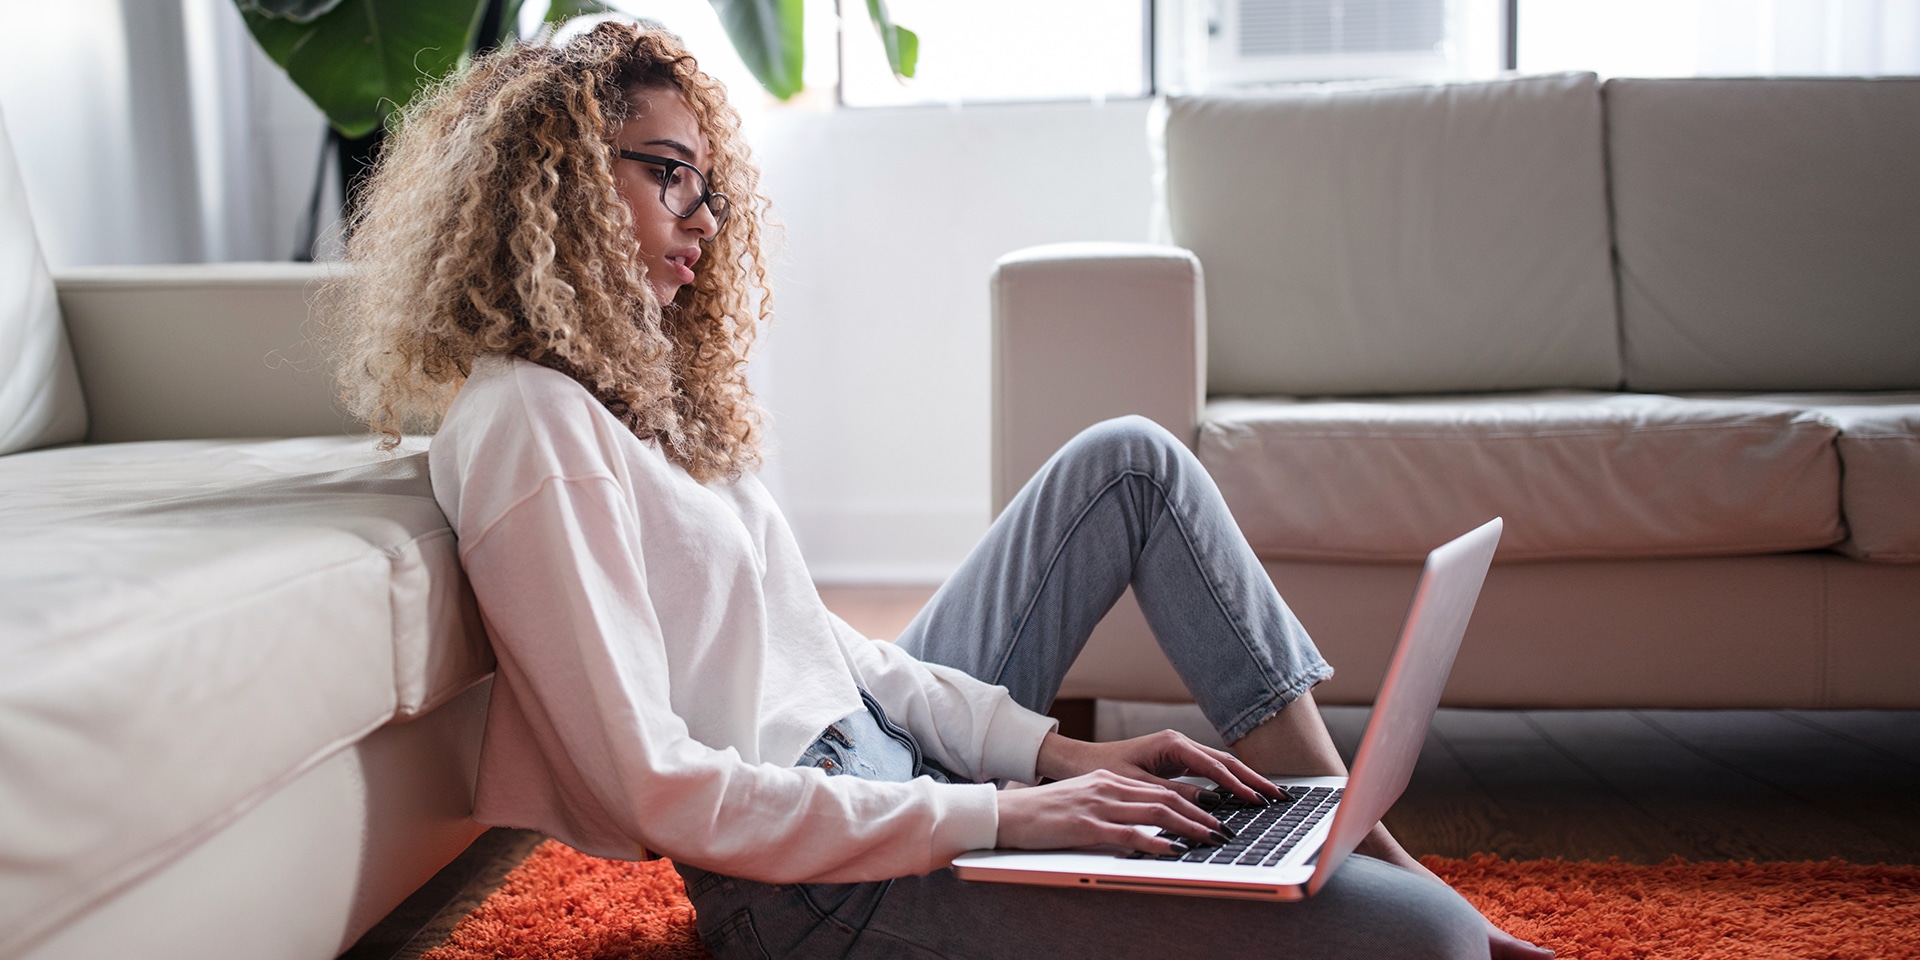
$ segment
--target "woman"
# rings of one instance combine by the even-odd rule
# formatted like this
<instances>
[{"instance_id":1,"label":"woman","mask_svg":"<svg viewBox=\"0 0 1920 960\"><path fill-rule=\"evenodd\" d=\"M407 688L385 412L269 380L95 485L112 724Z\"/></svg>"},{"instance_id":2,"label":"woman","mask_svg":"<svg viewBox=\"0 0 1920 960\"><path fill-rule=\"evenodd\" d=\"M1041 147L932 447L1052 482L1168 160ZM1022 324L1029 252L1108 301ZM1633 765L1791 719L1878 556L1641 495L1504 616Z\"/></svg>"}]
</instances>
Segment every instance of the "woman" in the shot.
<instances>
[{"instance_id":1,"label":"woman","mask_svg":"<svg viewBox=\"0 0 1920 960\"><path fill-rule=\"evenodd\" d=\"M1254 772L1344 773L1308 691L1331 673L1262 573L1202 469L1172 437L1137 418L1103 424L1072 442L1036 477L896 645L862 638L823 608L782 517L754 475L760 436L743 369L748 346L768 311L760 244L764 202L725 94L666 32L610 22L560 48L522 45L481 60L410 112L369 186L348 254L360 267L331 303L352 336L344 367L350 402L392 441L406 424L439 422L431 470L499 658L475 809L481 822L534 827L596 856L672 856L697 907L701 935L718 956L1121 956L1236 948L1320 956L1475 956L1528 949L1490 926L1379 829L1324 893L1305 904L1276 905L960 883L945 866L966 849L1118 844L1156 855L1223 838L1198 789L1165 778L1198 773L1248 801L1281 792ZM1129 584L1231 753L1170 733L1103 745L1064 739L1041 713L1093 625ZM1049 784L999 790L994 781Z\"/></svg>"}]
</instances>

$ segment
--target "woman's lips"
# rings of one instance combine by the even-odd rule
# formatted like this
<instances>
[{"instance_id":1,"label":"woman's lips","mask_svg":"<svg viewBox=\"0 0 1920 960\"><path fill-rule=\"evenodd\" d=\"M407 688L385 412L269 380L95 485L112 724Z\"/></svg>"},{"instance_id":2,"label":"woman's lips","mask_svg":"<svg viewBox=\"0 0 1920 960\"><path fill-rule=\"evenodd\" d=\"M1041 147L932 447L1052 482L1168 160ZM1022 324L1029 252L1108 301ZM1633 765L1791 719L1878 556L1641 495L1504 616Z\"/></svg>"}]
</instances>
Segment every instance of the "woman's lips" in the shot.
<instances>
[{"instance_id":1,"label":"woman's lips","mask_svg":"<svg viewBox=\"0 0 1920 960\"><path fill-rule=\"evenodd\" d=\"M700 258L700 251L696 248L688 250L676 251L663 258L664 262L671 267L674 275L681 284L691 283L696 278L691 266Z\"/></svg>"}]
</instances>

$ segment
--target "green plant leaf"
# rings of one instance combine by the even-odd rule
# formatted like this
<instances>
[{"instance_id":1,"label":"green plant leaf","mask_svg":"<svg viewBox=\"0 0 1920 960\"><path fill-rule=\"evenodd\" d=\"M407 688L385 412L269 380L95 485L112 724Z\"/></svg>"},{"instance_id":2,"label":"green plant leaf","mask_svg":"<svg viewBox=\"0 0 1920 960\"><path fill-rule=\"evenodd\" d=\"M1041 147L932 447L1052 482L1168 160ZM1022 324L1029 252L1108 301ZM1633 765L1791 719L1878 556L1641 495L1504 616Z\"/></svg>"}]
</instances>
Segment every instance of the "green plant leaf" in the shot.
<instances>
[{"instance_id":1,"label":"green plant leaf","mask_svg":"<svg viewBox=\"0 0 1920 960\"><path fill-rule=\"evenodd\" d=\"M867 8L871 19L882 40L891 70L897 77L908 78L914 76L917 63L917 34L894 24L891 20L885 0L867 0Z\"/></svg>"},{"instance_id":2,"label":"green plant leaf","mask_svg":"<svg viewBox=\"0 0 1920 960\"><path fill-rule=\"evenodd\" d=\"M803 0L710 0L738 53L762 86L779 99L786 100L802 88L804 60Z\"/></svg>"},{"instance_id":3,"label":"green plant leaf","mask_svg":"<svg viewBox=\"0 0 1920 960\"><path fill-rule=\"evenodd\" d=\"M343 0L240 0L242 7L255 9L269 16L284 19L298 23L307 23L337 7Z\"/></svg>"},{"instance_id":4,"label":"green plant leaf","mask_svg":"<svg viewBox=\"0 0 1920 960\"><path fill-rule=\"evenodd\" d=\"M552 0L543 21L556 27L578 16L602 14L615 12L615 8L600 0Z\"/></svg>"},{"instance_id":5,"label":"green plant leaf","mask_svg":"<svg viewBox=\"0 0 1920 960\"><path fill-rule=\"evenodd\" d=\"M265 14L245 0L236 0L248 27L265 52L326 115L335 130L348 137L365 136L406 105L423 85L447 75L472 48L486 0L346 0L308 23L298 23Z\"/></svg>"}]
</instances>

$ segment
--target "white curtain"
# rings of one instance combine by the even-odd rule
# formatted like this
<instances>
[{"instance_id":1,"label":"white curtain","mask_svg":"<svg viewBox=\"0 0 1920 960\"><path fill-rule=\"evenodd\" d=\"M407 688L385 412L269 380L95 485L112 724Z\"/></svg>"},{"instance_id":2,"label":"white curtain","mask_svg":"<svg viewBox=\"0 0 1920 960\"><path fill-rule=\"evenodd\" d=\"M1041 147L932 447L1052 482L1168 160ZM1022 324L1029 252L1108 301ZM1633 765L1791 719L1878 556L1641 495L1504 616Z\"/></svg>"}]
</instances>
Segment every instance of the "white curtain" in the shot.
<instances>
[{"instance_id":1,"label":"white curtain","mask_svg":"<svg viewBox=\"0 0 1920 960\"><path fill-rule=\"evenodd\" d=\"M38 233L51 266L287 259L294 251L299 216L304 212L326 126L321 115L257 49L230 0L0 0L0 18L9 36L8 53L0 62L0 109L7 117Z\"/></svg>"}]
</instances>

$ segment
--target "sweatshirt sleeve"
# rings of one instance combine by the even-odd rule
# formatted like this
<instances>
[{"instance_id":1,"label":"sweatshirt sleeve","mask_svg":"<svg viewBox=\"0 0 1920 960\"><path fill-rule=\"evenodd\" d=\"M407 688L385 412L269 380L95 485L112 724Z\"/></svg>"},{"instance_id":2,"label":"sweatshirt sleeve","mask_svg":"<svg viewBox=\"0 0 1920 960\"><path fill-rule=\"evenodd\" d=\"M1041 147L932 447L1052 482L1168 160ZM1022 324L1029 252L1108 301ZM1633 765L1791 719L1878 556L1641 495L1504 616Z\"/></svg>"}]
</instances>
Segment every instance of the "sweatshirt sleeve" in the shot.
<instances>
[{"instance_id":1,"label":"sweatshirt sleeve","mask_svg":"<svg viewBox=\"0 0 1920 960\"><path fill-rule=\"evenodd\" d=\"M694 739L671 708L667 653L646 583L639 516L626 490L611 476L551 477L461 544L461 556L499 656L500 683L509 684L523 731L512 740L540 754L506 766L521 776L552 778L537 788L560 799L562 820L617 831L633 844L706 869L770 883L869 880L930 872L966 850L993 846L997 830L996 791L986 784L889 783L828 776L818 769L746 763L733 748L715 749ZM987 735L998 713L960 712L981 725L965 737L981 744L1006 738L1009 758L994 769L1019 767L1014 735Z\"/></svg>"},{"instance_id":2,"label":"sweatshirt sleeve","mask_svg":"<svg viewBox=\"0 0 1920 960\"><path fill-rule=\"evenodd\" d=\"M1018 705L1005 687L989 684L955 668L919 660L893 643L866 638L831 612L835 632L863 686L880 702L892 718L907 728L930 756L948 769L977 781L1001 779L1030 783L1038 779L1035 772L1038 750L1046 735L1058 727L1058 721Z\"/></svg>"}]
</instances>

